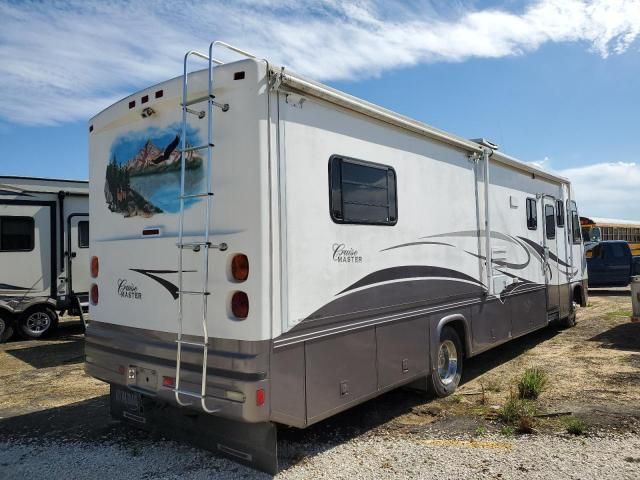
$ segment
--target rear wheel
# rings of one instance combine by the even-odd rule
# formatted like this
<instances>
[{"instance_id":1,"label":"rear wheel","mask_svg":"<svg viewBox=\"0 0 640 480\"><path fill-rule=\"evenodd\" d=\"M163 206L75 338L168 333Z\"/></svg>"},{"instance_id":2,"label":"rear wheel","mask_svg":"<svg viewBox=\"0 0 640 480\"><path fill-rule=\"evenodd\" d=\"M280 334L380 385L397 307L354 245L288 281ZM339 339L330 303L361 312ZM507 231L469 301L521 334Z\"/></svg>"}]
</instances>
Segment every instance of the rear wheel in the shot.
<instances>
[{"instance_id":1,"label":"rear wheel","mask_svg":"<svg viewBox=\"0 0 640 480\"><path fill-rule=\"evenodd\" d=\"M444 397L452 394L460 383L463 365L463 350L461 341L458 335L454 329L450 327L444 327L441 332L437 355L437 367L428 378L429 382L429 389L438 397Z\"/></svg>"},{"instance_id":2,"label":"rear wheel","mask_svg":"<svg viewBox=\"0 0 640 480\"><path fill-rule=\"evenodd\" d=\"M58 317L55 311L49 307L45 306L37 306L26 311L22 316L19 322L19 330L21 335L29 339L36 339L44 337L52 331L57 325L58 321Z\"/></svg>"},{"instance_id":3,"label":"rear wheel","mask_svg":"<svg viewBox=\"0 0 640 480\"><path fill-rule=\"evenodd\" d=\"M0 313L0 343L5 342L10 339L14 332L13 324L10 319L6 316Z\"/></svg>"}]
</instances>

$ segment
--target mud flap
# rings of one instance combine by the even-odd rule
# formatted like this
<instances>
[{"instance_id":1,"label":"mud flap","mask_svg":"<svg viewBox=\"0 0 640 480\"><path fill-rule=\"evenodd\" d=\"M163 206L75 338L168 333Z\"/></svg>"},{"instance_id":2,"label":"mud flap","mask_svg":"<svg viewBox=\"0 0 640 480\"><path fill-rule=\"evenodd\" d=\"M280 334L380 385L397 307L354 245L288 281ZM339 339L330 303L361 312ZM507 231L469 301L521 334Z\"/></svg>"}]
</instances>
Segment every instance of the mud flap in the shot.
<instances>
[{"instance_id":1,"label":"mud flap","mask_svg":"<svg viewBox=\"0 0 640 480\"><path fill-rule=\"evenodd\" d=\"M110 394L111 415L115 418L137 427L173 440L184 442L216 453L240 463L273 475L278 472L277 449L277 426L271 422L257 423L247 423L195 412L155 401L151 398L118 385L111 385Z\"/></svg>"}]
</instances>

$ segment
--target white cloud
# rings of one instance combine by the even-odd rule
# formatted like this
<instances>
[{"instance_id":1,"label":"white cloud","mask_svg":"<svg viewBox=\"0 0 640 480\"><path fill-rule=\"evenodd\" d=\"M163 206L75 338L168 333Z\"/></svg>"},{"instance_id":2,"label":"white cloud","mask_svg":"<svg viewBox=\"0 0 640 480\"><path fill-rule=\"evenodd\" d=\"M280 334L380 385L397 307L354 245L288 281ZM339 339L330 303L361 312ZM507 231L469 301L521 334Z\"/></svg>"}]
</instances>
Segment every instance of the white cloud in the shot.
<instances>
[{"instance_id":1,"label":"white cloud","mask_svg":"<svg viewBox=\"0 0 640 480\"><path fill-rule=\"evenodd\" d=\"M378 74L383 70L436 61L463 61L472 57L498 57L525 54L548 42L585 42L591 50L603 57L625 52L640 34L640 0L535 0L519 12L495 9L480 10L456 1L447 9L436 3L413 2L393 4L377 0L349 3L336 0L246 0L214 3L205 1L167 0L136 2L85 0L16 3L0 0L0 55L1 61L0 117L9 122L27 124L52 124L87 118L117 99L149 84L180 74L182 54L193 47L205 51L212 37L222 39L321 80L360 78Z\"/></svg>"},{"instance_id":2,"label":"white cloud","mask_svg":"<svg viewBox=\"0 0 640 480\"><path fill-rule=\"evenodd\" d=\"M582 167L577 167L561 170L557 173L570 179L572 183L581 214L587 216L625 219L634 220L640 220L640 163L611 162L594 164Z\"/></svg>"}]
</instances>

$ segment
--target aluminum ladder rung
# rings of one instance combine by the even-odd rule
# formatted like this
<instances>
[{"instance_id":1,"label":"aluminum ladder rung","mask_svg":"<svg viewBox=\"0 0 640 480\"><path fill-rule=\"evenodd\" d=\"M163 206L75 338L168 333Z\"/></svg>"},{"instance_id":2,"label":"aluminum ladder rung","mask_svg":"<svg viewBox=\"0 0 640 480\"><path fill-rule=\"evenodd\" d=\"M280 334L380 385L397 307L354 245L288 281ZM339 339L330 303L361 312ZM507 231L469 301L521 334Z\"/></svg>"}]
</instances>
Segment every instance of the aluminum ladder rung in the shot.
<instances>
[{"instance_id":1,"label":"aluminum ladder rung","mask_svg":"<svg viewBox=\"0 0 640 480\"><path fill-rule=\"evenodd\" d=\"M173 391L181 395L183 395L201 399L204 399L205 397L199 393L194 392L180 389L175 388L177 389L173 389Z\"/></svg>"},{"instance_id":2,"label":"aluminum ladder rung","mask_svg":"<svg viewBox=\"0 0 640 480\"><path fill-rule=\"evenodd\" d=\"M199 118L204 118L204 116L200 116L197 114L202 113L187 108L188 106L204 102L205 101L209 101L213 105L219 108L224 112L228 111L230 107L227 103L223 104L215 101L215 95L208 96L198 97L181 104L182 107L188 112L199 116Z\"/></svg>"},{"instance_id":3,"label":"aluminum ladder rung","mask_svg":"<svg viewBox=\"0 0 640 480\"><path fill-rule=\"evenodd\" d=\"M204 347L208 347L208 343L196 342L187 341L183 340L176 340L175 342L180 344L194 346Z\"/></svg>"},{"instance_id":4,"label":"aluminum ladder rung","mask_svg":"<svg viewBox=\"0 0 640 480\"><path fill-rule=\"evenodd\" d=\"M194 151L201 150L216 146L212 143L208 143L208 144L185 148L184 150L178 150L182 153L186 153Z\"/></svg>"},{"instance_id":5,"label":"aluminum ladder rung","mask_svg":"<svg viewBox=\"0 0 640 480\"><path fill-rule=\"evenodd\" d=\"M183 195L179 196L178 199L182 199L197 198L205 197L214 196L214 192L207 192L203 193L191 194Z\"/></svg>"},{"instance_id":6,"label":"aluminum ladder rung","mask_svg":"<svg viewBox=\"0 0 640 480\"><path fill-rule=\"evenodd\" d=\"M191 100L186 101L185 103L181 103L181 106L185 107L186 106L190 106L196 104L201 103L208 100L210 96L206 95L204 96L195 98Z\"/></svg>"},{"instance_id":7,"label":"aluminum ladder rung","mask_svg":"<svg viewBox=\"0 0 640 480\"><path fill-rule=\"evenodd\" d=\"M177 292L180 294L187 295L210 295L210 292L206 291L194 291L182 290Z\"/></svg>"},{"instance_id":8,"label":"aluminum ladder rung","mask_svg":"<svg viewBox=\"0 0 640 480\"><path fill-rule=\"evenodd\" d=\"M210 242L187 242L185 243L178 243L175 245L179 248L184 248L203 247L209 247L213 244Z\"/></svg>"}]
</instances>

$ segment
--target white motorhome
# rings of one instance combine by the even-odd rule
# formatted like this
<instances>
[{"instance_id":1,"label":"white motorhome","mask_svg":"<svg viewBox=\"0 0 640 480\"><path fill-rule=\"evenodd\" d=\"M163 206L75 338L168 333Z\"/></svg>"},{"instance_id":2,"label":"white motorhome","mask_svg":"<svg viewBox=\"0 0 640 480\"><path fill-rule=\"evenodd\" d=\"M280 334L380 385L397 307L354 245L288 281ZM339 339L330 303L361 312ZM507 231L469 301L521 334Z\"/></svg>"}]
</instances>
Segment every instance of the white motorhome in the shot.
<instances>
[{"instance_id":1,"label":"white motorhome","mask_svg":"<svg viewBox=\"0 0 640 480\"><path fill-rule=\"evenodd\" d=\"M275 423L303 428L400 385L428 386L439 397L453 393L460 380L463 362L483 351L557 321L572 325L577 303L586 305L585 268L578 213L569 180L506 156L489 142L466 140L356 98L251 56L223 65L209 55L190 52L185 58L185 69L196 56L211 67L170 80L124 98L91 119L89 127L91 196L92 318L86 337L86 372L111 384L111 406L114 416L149 427L169 423L174 431L198 430L199 443L270 472L277 469Z\"/></svg>"},{"instance_id":2,"label":"white motorhome","mask_svg":"<svg viewBox=\"0 0 640 480\"><path fill-rule=\"evenodd\" d=\"M58 323L58 312L65 310L82 316L82 305L88 306L89 272L89 187L86 181L7 176L0 176L0 341L6 341L16 330L26 338L39 338L53 330Z\"/></svg>"}]
</instances>

